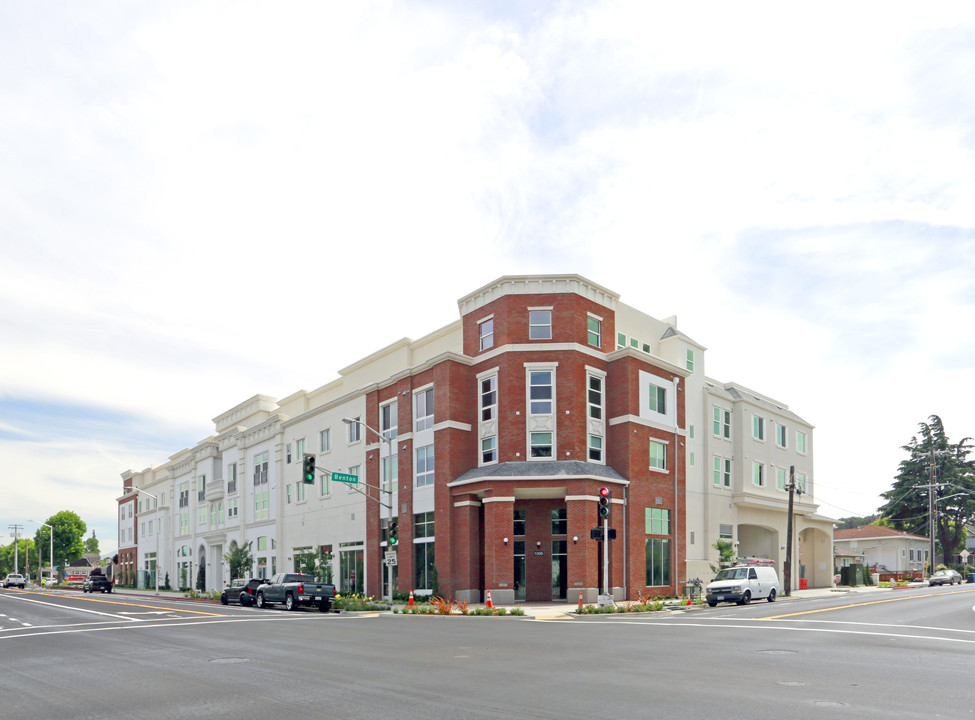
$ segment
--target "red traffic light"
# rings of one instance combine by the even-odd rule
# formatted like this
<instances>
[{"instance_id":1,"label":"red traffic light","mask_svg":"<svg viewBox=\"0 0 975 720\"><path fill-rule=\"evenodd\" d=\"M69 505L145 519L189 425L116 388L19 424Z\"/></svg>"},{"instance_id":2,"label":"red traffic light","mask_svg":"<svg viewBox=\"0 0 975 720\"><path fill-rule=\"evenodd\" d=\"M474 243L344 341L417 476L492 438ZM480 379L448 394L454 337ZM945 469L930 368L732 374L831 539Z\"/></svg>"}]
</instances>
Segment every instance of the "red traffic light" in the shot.
<instances>
[{"instance_id":1,"label":"red traffic light","mask_svg":"<svg viewBox=\"0 0 975 720\"><path fill-rule=\"evenodd\" d=\"M605 519L609 517L610 509L610 490L605 487L599 489L599 500L598 515L600 519Z\"/></svg>"},{"instance_id":2,"label":"red traffic light","mask_svg":"<svg viewBox=\"0 0 975 720\"><path fill-rule=\"evenodd\" d=\"M602 487L599 492L601 498L609 498L610 496L610 491L607 487Z\"/></svg>"}]
</instances>

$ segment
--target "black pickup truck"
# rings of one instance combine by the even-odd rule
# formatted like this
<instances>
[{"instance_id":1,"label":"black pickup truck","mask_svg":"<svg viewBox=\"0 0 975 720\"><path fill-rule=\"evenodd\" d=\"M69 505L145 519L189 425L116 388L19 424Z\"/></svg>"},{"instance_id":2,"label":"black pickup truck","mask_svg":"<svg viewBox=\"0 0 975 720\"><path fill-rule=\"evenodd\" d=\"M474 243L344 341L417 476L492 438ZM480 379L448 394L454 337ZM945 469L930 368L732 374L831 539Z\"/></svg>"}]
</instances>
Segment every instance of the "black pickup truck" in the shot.
<instances>
[{"instance_id":1,"label":"black pickup truck","mask_svg":"<svg viewBox=\"0 0 975 720\"><path fill-rule=\"evenodd\" d=\"M326 612L330 609L332 601L336 594L334 585L316 583L313 576L306 574L294 573L276 573L269 582L260 586L256 590L255 600L257 607L262 608L273 604L282 603L287 610L295 610L302 606L317 606L321 612Z\"/></svg>"},{"instance_id":2,"label":"black pickup truck","mask_svg":"<svg viewBox=\"0 0 975 720\"><path fill-rule=\"evenodd\" d=\"M83 592L88 593L100 592L105 593L111 593L113 589L113 584L110 579L100 572L91 572L83 583Z\"/></svg>"}]
</instances>

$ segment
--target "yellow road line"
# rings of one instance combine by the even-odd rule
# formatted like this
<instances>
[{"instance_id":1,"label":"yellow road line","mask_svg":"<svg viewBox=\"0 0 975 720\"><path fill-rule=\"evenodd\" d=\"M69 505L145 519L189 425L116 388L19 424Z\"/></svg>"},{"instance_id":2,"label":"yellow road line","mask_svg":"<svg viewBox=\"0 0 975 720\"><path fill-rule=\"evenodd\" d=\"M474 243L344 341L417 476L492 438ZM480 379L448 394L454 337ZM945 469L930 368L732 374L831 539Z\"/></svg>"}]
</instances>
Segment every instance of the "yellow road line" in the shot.
<instances>
[{"instance_id":1,"label":"yellow road line","mask_svg":"<svg viewBox=\"0 0 975 720\"><path fill-rule=\"evenodd\" d=\"M90 598L82 596L81 599L91 602L120 605L150 609L193 614L220 617L225 616L221 613L215 613L178 608L154 606L128 602L95 598ZM24 594L33 594L51 598L50 594L33 591L24 591ZM71 596L59 595L56 597L73 597Z\"/></svg>"},{"instance_id":2,"label":"yellow road line","mask_svg":"<svg viewBox=\"0 0 975 720\"><path fill-rule=\"evenodd\" d=\"M934 598L950 594L965 593L975 592L975 590L960 590L933 594L915 595L907 595L900 597L881 600L869 601L813 610L763 617L762 620L770 620L812 614L827 612L876 604L918 599L929 598Z\"/></svg>"}]
</instances>

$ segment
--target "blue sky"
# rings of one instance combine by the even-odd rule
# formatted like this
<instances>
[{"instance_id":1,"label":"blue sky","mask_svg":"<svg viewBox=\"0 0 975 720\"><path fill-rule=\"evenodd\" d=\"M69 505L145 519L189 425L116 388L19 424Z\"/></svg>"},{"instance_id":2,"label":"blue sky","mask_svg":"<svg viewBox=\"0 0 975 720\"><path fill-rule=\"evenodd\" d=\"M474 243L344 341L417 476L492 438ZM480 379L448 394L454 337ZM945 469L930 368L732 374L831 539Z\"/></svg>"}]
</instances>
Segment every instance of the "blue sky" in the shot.
<instances>
[{"instance_id":1,"label":"blue sky","mask_svg":"<svg viewBox=\"0 0 975 720\"><path fill-rule=\"evenodd\" d=\"M280 397L329 382L336 370L403 336L418 337L457 319L456 299L503 274L580 273L620 294L624 302L659 318L677 315L681 330L708 347L707 373L775 397L814 425L817 498L825 515L865 514L875 510L918 423L937 412L953 439L975 434L970 414L975 300L975 92L975 11L968 4L822 3L806 7L778 3L678 5L658 2L457 3L439 2L311 3L6 3L0 9L0 134L8 140L0 157L0 481L0 521L19 522L74 508L111 548L121 471L155 465L212 433L212 418L257 392ZM316 352L300 353L299 337L314 335Z\"/></svg>"}]
</instances>

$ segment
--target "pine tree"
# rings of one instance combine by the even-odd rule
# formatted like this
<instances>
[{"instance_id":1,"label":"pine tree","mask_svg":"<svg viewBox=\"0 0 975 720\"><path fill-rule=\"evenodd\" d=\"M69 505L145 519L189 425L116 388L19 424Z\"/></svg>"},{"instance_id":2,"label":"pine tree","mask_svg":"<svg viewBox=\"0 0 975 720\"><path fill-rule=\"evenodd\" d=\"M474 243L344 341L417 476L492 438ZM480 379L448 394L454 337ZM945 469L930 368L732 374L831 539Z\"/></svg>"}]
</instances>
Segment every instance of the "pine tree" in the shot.
<instances>
[{"instance_id":1,"label":"pine tree","mask_svg":"<svg viewBox=\"0 0 975 720\"><path fill-rule=\"evenodd\" d=\"M880 510L883 518L890 521L894 528L921 535L930 535L928 492L934 492L935 520L934 534L941 548L943 561L947 565L953 564L956 549L965 539L965 525L975 514L975 461L967 459L973 448L971 438L963 438L959 443L950 443L939 416L933 414L927 423L920 423L918 435L901 448L908 453L907 459L901 461L893 487L881 496L888 501ZM934 464L934 489L922 487L931 484L931 467Z\"/></svg>"}]
</instances>

